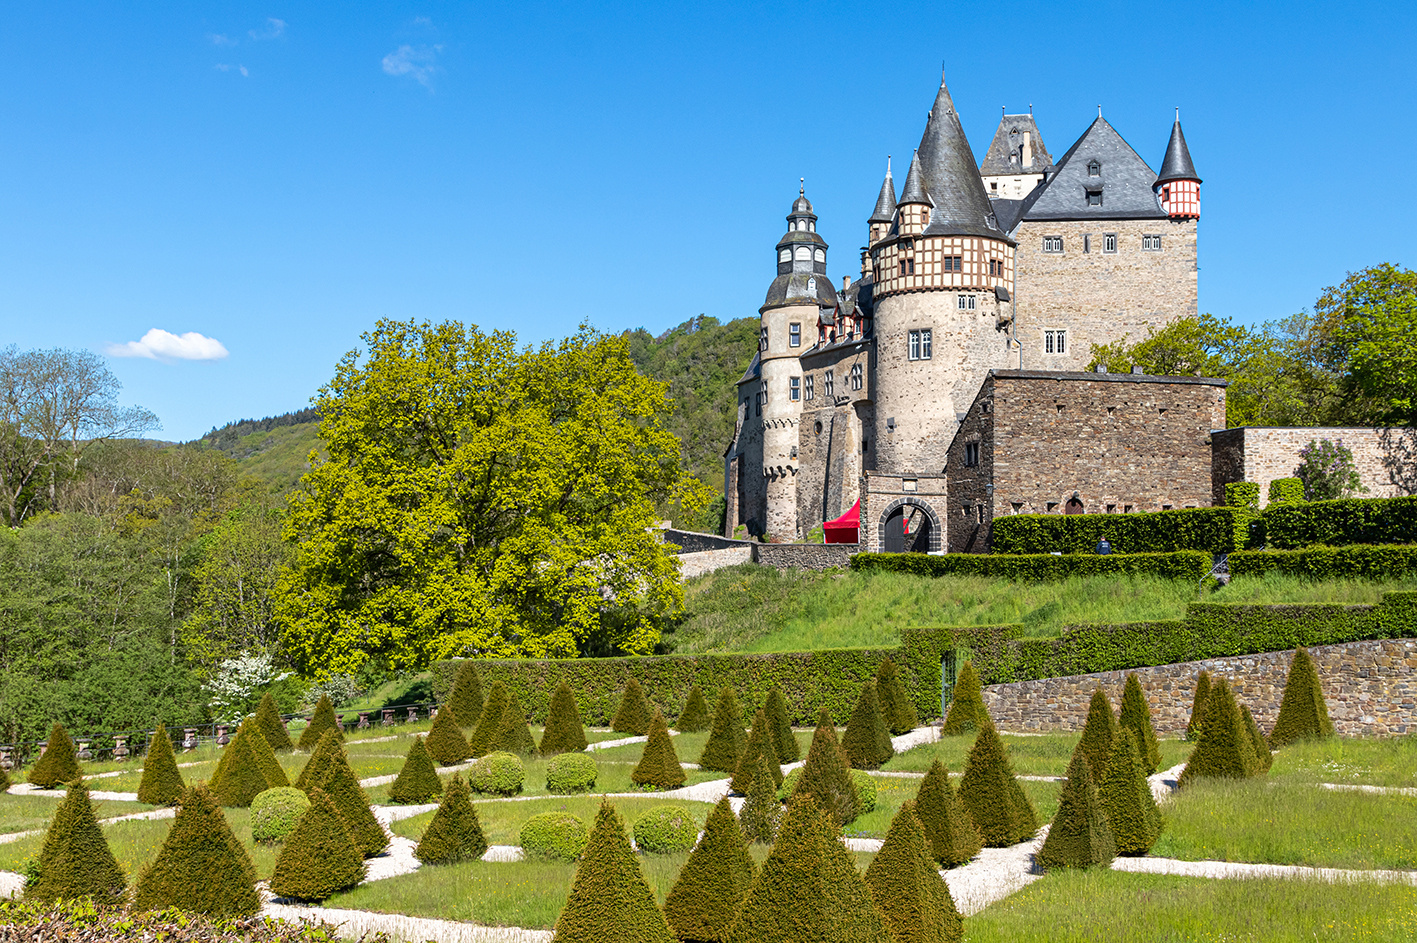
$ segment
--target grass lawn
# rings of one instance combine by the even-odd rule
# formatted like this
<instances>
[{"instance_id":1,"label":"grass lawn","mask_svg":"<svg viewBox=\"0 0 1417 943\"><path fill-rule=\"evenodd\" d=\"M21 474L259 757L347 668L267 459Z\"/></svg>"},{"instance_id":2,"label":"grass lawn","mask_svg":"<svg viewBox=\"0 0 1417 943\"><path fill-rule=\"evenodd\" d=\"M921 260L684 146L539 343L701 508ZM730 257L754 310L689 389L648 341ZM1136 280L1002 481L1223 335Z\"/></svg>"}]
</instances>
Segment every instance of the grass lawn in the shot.
<instances>
[{"instance_id":1,"label":"grass lawn","mask_svg":"<svg viewBox=\"0 0 1417 943\"><path fill-rule=\"evenodd\" d=\"M1020 737L1000 734L1014 766L1014 772L1026 776L1062 776L1068 772L1068 764L1083 732L1072 733L1050 733L1034 737ZM941 739L891 757L882 769L898 772L924 773L937 758L956 775L964 772L964 761L974 743L974 733ZM1161 769L1167 769L1184 762L1194 745L1183 740L1161 740Z\"/></svg>"},{"instance_id":2,"label":"grass lawn","mask_svg":"<svg viewBox=\"0 0 1417 943\"><path fill-rule=\"evenodd\" d=\"M44 796L0 794L0 833L13 833L47 828L61 800L54 797ZM91 800L97 818L103 819L150 810L153 806L132 802Z\"/></svg>"},{"instance_id":3,"label":"grass lawn","mask_svg":"<svg viewBox=\"0 0 1417 943\"><path fill-rule=\"evenodd\" d=\"M1417 736L1363 739L1335 738L1289 745L1276 752L1270 776L1274 779L1289 782L1324 782L1399 787L1417 787Z\"/></svg>"},{"instance_id":4,"label":"grass lawn","mask_svg":"<svg viewBox=\"0 0 1417 943\"><path fill-rule=\"evenodd\" d=\"M698 763L709 736L709 731L691 733L679 733L672 738L680 763ZM641 758L644 747L643 742L594 751L590 754L603 764L607 760L635 763ZM800 759L805 759L812 739L813 729L794 729L794 735L800 747ZM715 778L722 778L728 774L721 773Z\"/></svg>"},{"instance_id":5,"label":"grass lawn","mask_svg":"<svg viewBox=\"0 0 1417 943\"><path fill-rule=\"evenodd\" d=\"M1310 943L1314 941L1388 943L1417 939L1417 888L1363 884L1320 884L1294 880L1209 880L1091 870L1051 873L1018 893L965 920L966 943L1098 943Z\"/></svg>"},{"instance_id":6,"label":"grass lawn","mask_svg":"<svg viewBox=\"0 0 1417 943\"><path fill-rule=\"evenodd\" d=\"M490 844L518 845L520 829L525 822L535 815L546 812L568 812L591 826L603 800L597 795L519 801L475 800L474 804L486 838ZM627 828L632 828L635 821L649 809L664 804L670 804L690 810L701 826L712 808L710 804L649 796L645 798L617 798L610 800L626 822ZM395 833L417 841L433 817L433 811L395 822L390 826Z\"/></svg>"},{"instance_id":7,"label":"grass lawn","mask_svg":"<svg viewBox=\"0 0 1417 943\"><path fill-rule=\"evenodd\" d=\"M904 801L915 798L922 780L912 778L886 777L873 777L878 790L876 807L846 826L843 831L847 836L878 838L884 839L891 823ZM1054 782L1020 781L1021 786L1033 805L1040 825L1050 821L1057 810L1062 784Z\"/></svg>"},{"instance_id":8,"label":"grass lawn","mask_svg":"<svg viewBox=\"0 0 1417 943\"><path fill-rule=\"evenodd\" d=\"M1243 781L1212 780L1194 783L1177 792L1163 808L1166 825L1152 852L1156 856L1196 860L1217 860L1358 869L1417 869L1417 798L1330 791L1303 784L1274 783L1262 778Z\"/></svg>"}]
</instances>

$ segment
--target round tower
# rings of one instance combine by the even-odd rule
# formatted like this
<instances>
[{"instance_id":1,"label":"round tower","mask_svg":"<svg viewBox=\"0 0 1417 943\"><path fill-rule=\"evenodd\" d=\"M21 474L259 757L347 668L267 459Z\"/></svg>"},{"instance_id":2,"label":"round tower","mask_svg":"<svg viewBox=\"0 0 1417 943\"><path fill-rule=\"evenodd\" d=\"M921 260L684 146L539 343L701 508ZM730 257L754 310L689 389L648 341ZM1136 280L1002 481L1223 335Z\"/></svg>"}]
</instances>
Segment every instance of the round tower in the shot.
<instances>
[{"instance_id":1,"label":"round tower","mask_svg":"<svg viewBox=\"0 0 1417 943\"><path fill-rule=\"evenodd\" d=\"M1154 186L1159 206L1173 221L1198 220L1200 215L1200 179L1194 167L1182 130L1178 109L1161 170Z\"/></svg>"}]
</instances>

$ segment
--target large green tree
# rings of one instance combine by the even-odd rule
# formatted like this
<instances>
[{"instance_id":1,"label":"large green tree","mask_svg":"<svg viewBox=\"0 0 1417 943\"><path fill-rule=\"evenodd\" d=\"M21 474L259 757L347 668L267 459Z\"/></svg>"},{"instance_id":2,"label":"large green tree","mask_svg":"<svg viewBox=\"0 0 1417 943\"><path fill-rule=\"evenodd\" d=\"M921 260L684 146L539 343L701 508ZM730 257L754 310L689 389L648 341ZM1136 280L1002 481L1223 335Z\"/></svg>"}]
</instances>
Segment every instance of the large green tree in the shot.
<instances>
[{"instance_id":1,"label":"large green tree","mask_svg":"<svg viewBox=\"0 0 1417 943\"><path fill-rule=\"evenodd\" d=\"M638 375L623 338L605 337L585 327L561 343L520 350L509 332L484 333L474 326L383 321L364 337L368 352L351 351L316 399L327 459L317 460L291 499L285 534L297 544L295 560L278 581L276 607L287 657L306 674L353 671L372 656L400 667L418 667L451 655L562 657L588 653L649 653L658 639L660 622L683 609L676 563L652 533L657 503L703 501L702 490L681 469L679 444L663 425L669 408L664 385Z\"/></svg>"},{"instance_id":2,"label":"large green tree","mask_svg":"<svg viewBox=\"0 0 1417 943\"><path fill-rule=\"evenodd\" d=\"M1386 263L1351 274L1339 285L1326 289L1315 304L1314 319L1323 342L1324 358L1329 369L1341 378L1339 384L1346 407L1344 419L1359 424L1417 426L1417 272Z\"/></svg>"}]
</instances>

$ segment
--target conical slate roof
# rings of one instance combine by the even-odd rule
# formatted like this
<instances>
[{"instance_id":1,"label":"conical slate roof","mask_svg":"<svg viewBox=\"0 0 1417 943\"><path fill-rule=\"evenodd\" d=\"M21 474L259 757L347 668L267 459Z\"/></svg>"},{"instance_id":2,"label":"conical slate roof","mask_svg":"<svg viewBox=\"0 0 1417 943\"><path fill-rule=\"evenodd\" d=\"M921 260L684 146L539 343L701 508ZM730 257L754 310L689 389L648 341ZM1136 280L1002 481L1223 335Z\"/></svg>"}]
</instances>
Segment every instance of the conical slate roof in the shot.
<instances>
[{"instance_id":1,"label":"conical slate roof","mask_svg":"<svg viewBox=\"0 0 1417 943\"><path fill-rule=\"evenodd\" d=\"M1191 180L1201 182L1195 170L1182 130L1178 116L1173 127L1157 183L1163 183L1175 180Z\"/></svg>"},{"instance_id":2,"label":"conical slate roof","mask_svg":"<svg viewBox=\"0 0 1417 943\"><path fill-rule=\"evenodd\" d=\"M888 165L875 208L868 222L875 223L880 222L887 223L892 222L897 204L892 174L888 157Z\"/></svg>"},{"instance_id":3,"label":"conical slate roof","mask_svg":"<svg viewBox=\"0 0 1417 943\"><path fill-rule=\"evenodd\" d=\"M1167 216L1159 207L1153 188L1158 178L1149 166L1106 120L1099 116L1058 162L1053 176L1028 197L1022 215L1026 220L1163 219ZM1101 192L1101 205L1089 204L1089 192ZM1097 173L1093 175L1090 166L1095 164Z\"/></svg>"},{"instance_id":4,"label":"conical slate roof","mask_svg":"<svg viewBox=\"0 0 1417 943\"><path fill-rule=\"evenodd\" d=\"M968 142L947 87L942 81L916 155L924 175L923 185L934 207L925 235L972 235L1008 240L993 221L993 211ZM903 193L901 203L907 202ZM909 192L909 178L905 187Z\"/></svg>"},{"instance_id":5,"label":"conical slate roof","mask_svg":"<svg viewBox=\"0 0 1417 943\"><path fill-rule=\"evenodd\" d=\"M926 191L924 183L924 173L918 151L913 155L900 200L900 204L932 204L932 201Z\"/></svg>"}]
</instances>

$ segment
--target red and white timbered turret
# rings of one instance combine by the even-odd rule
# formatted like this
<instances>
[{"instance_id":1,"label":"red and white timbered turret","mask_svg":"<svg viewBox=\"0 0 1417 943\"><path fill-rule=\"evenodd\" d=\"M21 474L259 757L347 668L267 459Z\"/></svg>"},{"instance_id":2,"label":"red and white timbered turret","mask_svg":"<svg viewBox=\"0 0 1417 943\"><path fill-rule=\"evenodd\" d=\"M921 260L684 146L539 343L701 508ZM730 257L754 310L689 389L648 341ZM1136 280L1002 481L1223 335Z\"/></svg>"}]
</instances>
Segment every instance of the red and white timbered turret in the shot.
<instances>
[{"instance_id":1,"label":"red and white timbered turret","mask_svg":"<svg viewBox=\"0 0 1417 943\"><path fill-rule=\"evenodd\" d=\"M1198 219L1200 215L1200 188L1201 180L1195 170L1182 130L1178 113L1172 131L1165 157L1155 185L1155 190L1160 208L1173 219Z\"/></svg>"}]
</instances>

